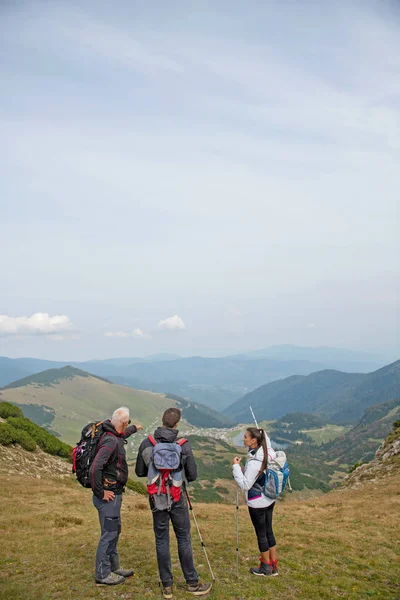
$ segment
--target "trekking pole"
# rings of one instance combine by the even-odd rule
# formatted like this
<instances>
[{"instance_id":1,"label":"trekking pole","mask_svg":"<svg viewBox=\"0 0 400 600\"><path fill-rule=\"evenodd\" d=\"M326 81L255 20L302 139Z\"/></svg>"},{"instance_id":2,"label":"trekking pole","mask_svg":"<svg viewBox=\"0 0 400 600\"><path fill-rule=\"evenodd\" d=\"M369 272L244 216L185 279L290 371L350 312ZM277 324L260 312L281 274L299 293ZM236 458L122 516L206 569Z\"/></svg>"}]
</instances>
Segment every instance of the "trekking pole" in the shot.
<instances>
[{"instance_id":1,"label":"trekking pole","mask_svg":"<svg viewBox=\"0 0 400 600\"><path fill-rule=\"evenodd\" d=\"M249 408L251 412L255 425L256 425L257 429L259 429L259 426L255 416L253 410L251 406L249 406Z\"/></svg>"},{"instance_id":2,"label":"trekking pole","mask_svg":"<svg viewBox=\"0 0 400 600\"><path fill-rule=\"evenodd\" d=\"M239 502L238 489L236 486L236 576L238 579L238 570L239 550L239 513L238 515L239 507Z\"/></svg>"},{"instance_id":3,"label":"trekking pole","mask_svg":"<svg viewBox=\"0 0 400 600\"><path fill-rule=\"evenodd\" d=\"M215 581L215 579L211 566L207 553L204 542L201 535L193 508L188 492L185 485L185 491L190 510L193 516L194 521L196 526L200 541L202 547L207 561L211 576L213 581Z\"/></svg>"}]
</instances>

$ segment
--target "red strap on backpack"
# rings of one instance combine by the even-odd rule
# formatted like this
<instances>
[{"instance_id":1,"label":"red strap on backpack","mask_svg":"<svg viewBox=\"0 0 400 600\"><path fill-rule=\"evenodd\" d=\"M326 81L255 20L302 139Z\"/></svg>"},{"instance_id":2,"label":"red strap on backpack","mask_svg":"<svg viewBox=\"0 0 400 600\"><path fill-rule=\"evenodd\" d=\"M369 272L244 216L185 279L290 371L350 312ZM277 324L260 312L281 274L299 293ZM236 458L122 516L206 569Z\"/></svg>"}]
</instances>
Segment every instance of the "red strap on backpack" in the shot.
<instances>
[{"instance_id":1,"label":"red strap on backpack","mask_svg":"<svg viewBox=\"0 0 400 600\"><path fill-rule=\"evenodd\" d=\"M176 440L175 444L176 443L181 446L188 441L187 439L183 438L180 439ZM150 442L151 442L153 446L155 446L157 442L155 440L153 436L149 435L148 438Z\"/></svg>"}]
</instances>

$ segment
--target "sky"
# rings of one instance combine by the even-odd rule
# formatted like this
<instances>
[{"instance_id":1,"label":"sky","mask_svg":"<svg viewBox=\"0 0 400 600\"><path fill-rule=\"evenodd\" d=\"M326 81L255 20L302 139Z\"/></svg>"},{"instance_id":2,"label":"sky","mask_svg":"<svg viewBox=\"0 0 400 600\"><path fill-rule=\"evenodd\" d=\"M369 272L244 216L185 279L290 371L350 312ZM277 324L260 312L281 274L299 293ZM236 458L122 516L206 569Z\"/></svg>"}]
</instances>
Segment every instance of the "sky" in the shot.
<instances>
[{"instance_id":1,"label":"sky","mask_svg":"<svg viewBox=\"0 0 400 600\"><path fill-rule=\"evenodd\" d=\"M400 357L400 208L400 6L396 1L338 0L328 3L285 1L140 2L2 0L0 12L0 355L74 360L171 352L183 355L219 356L284 343L312 346L329 345Z\"/></svg>"}]
</instances>

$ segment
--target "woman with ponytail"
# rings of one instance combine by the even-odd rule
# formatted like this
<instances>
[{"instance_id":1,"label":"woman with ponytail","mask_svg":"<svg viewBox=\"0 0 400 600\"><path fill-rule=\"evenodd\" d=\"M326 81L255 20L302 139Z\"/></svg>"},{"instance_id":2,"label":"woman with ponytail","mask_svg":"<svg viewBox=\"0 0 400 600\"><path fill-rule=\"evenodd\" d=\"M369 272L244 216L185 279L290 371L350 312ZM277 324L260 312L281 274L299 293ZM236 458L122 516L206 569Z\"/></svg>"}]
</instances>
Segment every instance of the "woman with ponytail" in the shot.
<instances>
[{"instance_id":1,"label":"woman with ponytail","mask_svg":"<svg viewBox=\"0 0 400 600\"><path fill-rule=\"evenodd\" d=\"M233 461L233 476L237 484L245 493L250 516L256 533L260 555L260 567L252 567L249 572L259 576L278 575L276 543L272 527L272 520L275 501L263 494L263 486L268 460L275 458L275 452L272 447L270 440L264 430L249 426L244 433L244 444L248 449L248 455L243 473L240 464L240 457L235 457Z\"/></svg>"}]
</instances>

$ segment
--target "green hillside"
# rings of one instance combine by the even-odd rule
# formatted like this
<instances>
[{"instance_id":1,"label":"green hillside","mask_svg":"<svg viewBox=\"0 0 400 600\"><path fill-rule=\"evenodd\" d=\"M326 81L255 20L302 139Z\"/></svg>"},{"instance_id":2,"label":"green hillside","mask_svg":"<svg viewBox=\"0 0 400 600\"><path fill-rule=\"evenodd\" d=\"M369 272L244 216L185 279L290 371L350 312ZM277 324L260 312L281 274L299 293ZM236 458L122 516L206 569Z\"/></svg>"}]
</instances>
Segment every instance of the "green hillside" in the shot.
<instances>
[{"instance_id":1,"label":"green hillside","mask_svg":"<svg viewBox=\"0 0 400 600\"><path fill-rule=\"evenodd\" d=\"M175 396L135 389L118 385L70 366L58 369L51 369L19 380L0 389L0 399L17 404L23 408L25 414L31 418L35 423L49 427L51 431L69 443L76 443L83 426L88 422L108 418L117 407L124 406L130 408L132 421L142 424L145 428L153 429L159 424L163 411L169 406L181 407L183 420L196 427L228 427L233 423L229 418L209 408Z\"/></svg>"},{"instance_id":2,"label":"green hillside","mask_svg":"<svg viewBox=\"0 0 400 600\"><path fill-rule=\"evenodd\" d=\"M0 444L7 446L14 444L18 444L24 449L30 452L34 451L38 445L44 452L52 455L56 455L65 458L70 459L72 448L45 429L39 426L26 417L18 406L5 402L0 402L0 418L3 420L0 423Z\"/></svg>"},{"instance_id":3,"label":"green hillside","mask_svg":"<svg viewBox=\"0 0 400 600\"><path fill-rule=\"evenodd\" d=\"M357 462L368 462L374 458L376 450L390 432L392 427L392 423L398 419L400 415L400 398L389 402L385 402L369 408L365 412L359 423L351 430L343 436L339 436L335 440L320 447L321 451L328 461L332 461L338 464L342 463L353 464Z\"/></svg>"},{"instance_id":4,"label":"green hillside","mask_svg":"<svg viewBox=\"0 0 400 600\"><path fill-rule=\"evenodd\" d=\"M0 401L6 401L20 405L36 407L36 413L40 412L40 407L47 411L54 411L54 418L51 422L51 429L59 435L62 440L70 444L75 444L79 438L83 426L90 421L109 418L114 410L121 406L126 406L130 409L132 422L139 422L145 427L150 427L158 422L163 411L174 402L162 395L112 384L103 379L71 367L64 367L60 369L52 369L26 378L8 386L0 391ZM36 415L31 413L32 419Z\"/></svg>"},{"instance_id":5,"label":"green hillside","mask_svg":"<svg viewBox=\"0 0 400 600\"><path fill-rule=\"evenodd\" d=\"M299 412L308 412L318 414L327 422L345 425L358 423L366 408L377 403L392 400L400 395L400 360L368 374L346 373L331 370L319 371L306 376L295 376L261 386L243 397L223 411L239 422L248 420L248 408L251 404L259 420L278 419L286 413Z\"/></svg>"}]
</instances>

